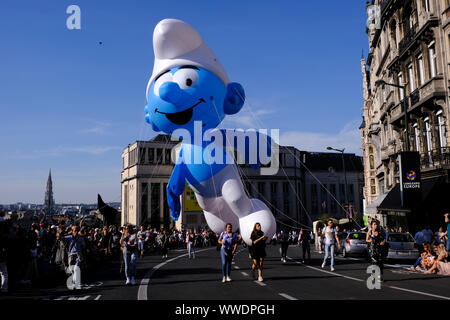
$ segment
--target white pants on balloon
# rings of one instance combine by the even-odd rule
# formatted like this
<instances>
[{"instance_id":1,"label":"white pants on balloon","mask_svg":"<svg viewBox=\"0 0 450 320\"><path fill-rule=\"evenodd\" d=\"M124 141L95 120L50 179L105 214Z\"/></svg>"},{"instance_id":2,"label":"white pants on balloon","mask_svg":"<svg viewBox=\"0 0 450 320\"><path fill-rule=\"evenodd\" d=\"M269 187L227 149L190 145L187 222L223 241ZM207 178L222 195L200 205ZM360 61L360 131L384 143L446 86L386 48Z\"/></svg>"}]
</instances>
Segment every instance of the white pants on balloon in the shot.
<instances>
[{"instance_id":1,"label":"white pants on balloon","mask_svg":"<svg viewBox=\"0 0 450 320\"><path fill-rule=\"evenodd\" d=\"M234 231L240 228L240 233L243 239L247 244L251 245L250 235L256 222L261 224L261 229L267 236L269 241L276 231L276 223L272 213L268 207L261 201L257 199L249 199L246 194L239 174L235 164L227 166L211 178L196 185L190 185L196 195L197 200L200 206L204 211L205 218L212 231L219 234L224 231L227 223L231 223Z\"/></svg>"}]
</instances>

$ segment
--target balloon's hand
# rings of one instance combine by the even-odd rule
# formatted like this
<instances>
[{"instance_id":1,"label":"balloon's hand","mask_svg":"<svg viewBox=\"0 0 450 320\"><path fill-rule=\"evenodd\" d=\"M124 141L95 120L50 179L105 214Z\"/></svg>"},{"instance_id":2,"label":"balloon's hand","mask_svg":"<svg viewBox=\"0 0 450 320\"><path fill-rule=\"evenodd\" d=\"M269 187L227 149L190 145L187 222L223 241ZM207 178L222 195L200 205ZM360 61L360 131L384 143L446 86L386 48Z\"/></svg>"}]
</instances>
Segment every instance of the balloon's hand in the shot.
<instances>
[{"instance_id":1,"label":"balloon's hand","mask_svg":"<svg viewBox=\"0 0 450 320\"><path fill-rule=\"evenodd\" d=\"M168 188L167 193L167 199L169 207L171 211L171 215L174 221L177 221L179 217L181 209L180 199L179 196L178 196Z\"/></svg>"},{"instance_id":2,"label":"balloon's hand","mask_svg":"<svg viewBox=\"0 0 450 320\"><path fill-rule=\"evenodd\" d=\"M224 105L224 109L225 113L230 115L236 113L240 111L244 104L245 98L245 93L243 87L238 83L236 83L232 82L228 84L227 89L227 93L225 99Z\"/></svg>"}]
</instances>

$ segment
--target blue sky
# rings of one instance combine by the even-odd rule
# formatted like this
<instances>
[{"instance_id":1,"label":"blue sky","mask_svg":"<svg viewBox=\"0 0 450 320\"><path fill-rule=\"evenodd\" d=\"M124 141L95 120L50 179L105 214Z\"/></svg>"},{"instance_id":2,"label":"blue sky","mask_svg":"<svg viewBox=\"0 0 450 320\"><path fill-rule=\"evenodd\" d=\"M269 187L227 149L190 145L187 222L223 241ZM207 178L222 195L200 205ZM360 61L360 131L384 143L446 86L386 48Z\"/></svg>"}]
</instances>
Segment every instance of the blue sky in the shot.
<instances>
[{"instance_id":1,"label":"blue sky","mask_svg":"<svg viewBox=\"0 0 450 320\"><path fill-rule=\"evenodd\" d=\"M157 22L165 18L177 18L187 22L197 29L225 67L231 81L240 82L246 91L247 101L241 112L226 119L222 126L229 127L280 128L281 142L304 150L321 151L328 145L361 154L358 126L361 122L362 92L360 61L362 49L367 54L365 1L303 1L231 0L227 1L173 0L155 1L57 0L1 0L0 5L0 203L27 202L42 203L48 170L52 168L55 202L95 202L99 192L106 201L120 201L121 151L135 140L151 139L155 134L144 121L145 89L153 67L152 32ZM66 25L66 7L76 3L81 9L81 30L67 30Z\"/></svg>"}]
</instances>

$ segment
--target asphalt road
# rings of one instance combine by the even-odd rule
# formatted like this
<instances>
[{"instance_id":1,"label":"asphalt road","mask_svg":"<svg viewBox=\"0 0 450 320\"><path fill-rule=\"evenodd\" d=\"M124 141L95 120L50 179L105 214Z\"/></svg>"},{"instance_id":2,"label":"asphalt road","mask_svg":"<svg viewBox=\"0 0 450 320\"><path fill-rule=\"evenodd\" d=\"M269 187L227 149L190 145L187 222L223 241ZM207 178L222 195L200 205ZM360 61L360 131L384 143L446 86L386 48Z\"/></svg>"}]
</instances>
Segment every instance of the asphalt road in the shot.
<instances>
[{"instance_id":1,"label":"asphalt road","mask_svg":"<svg viewBox=\"0 0 450 320\"><path fill-rule=\"evenodd\" d=\"M88 288L71 292L64 285L39 291L23 289L12 295L0 299L17 299L26 298L50 300L212 300L317 300L336 299L340 300L415 299L443 299L450 300L450 277L423 274L406 270L406 265L390 264L386 268L381 289L368 290L366 281L369 276L366 272L369 263L362 259L336 257L334 273L330 271L329 263L323 270L321 266L323 255L313 252L311 261L305 265L300 262L300 247L290 246L288 252L289 260L285 265L280 261L279 246L268 246L263 272L264 282L259 283L251 278L248 250L240 246L233 262L233 269L231 274L232 282L222 283L221 267L219 253L213 248L197 249L196 259L188 259L185 250L177 250L169 252L169 257L165 259L155 255L150 255L138 260L136 286L125 286L125 277L119 273L120 261L109 262L103 269L91 273L85 277Z\"/></svg>"}]
</instances>

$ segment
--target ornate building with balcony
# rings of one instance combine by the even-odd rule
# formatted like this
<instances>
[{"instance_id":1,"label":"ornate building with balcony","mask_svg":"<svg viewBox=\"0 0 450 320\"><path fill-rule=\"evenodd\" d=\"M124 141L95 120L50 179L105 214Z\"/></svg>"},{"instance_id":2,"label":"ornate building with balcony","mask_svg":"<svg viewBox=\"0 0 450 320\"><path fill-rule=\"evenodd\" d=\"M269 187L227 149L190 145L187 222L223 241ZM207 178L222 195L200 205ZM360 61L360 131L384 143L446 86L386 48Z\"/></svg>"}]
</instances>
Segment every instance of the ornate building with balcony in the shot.
<instances>
[{"instance_id":1,"label":"ornate building with balcony","mask_svg":"<svg viewBox=\"0 0 450 320\"><path fill-rule=\"evenodd\" d=\"M416 227L420 224L438 225L442 217L441 212L449 209L450 202L440 196L449 190L450 151L449 118L450 30L450 0L373 0L366 5L377 12L374 23L366 28L370 49L367 59L361 59L364 105L361 129L365 179L364 196L365 214L379 218L385 225L394 227L407 224L408 216L414 214L413 223L409 226ZM399 205L400 201L398 152L407 151L407 144L410 151L419 151L421 159L422 185L422 206L414 213ZM397 86L404 86L405 90Z\"/></svg>"}]
</instances>

